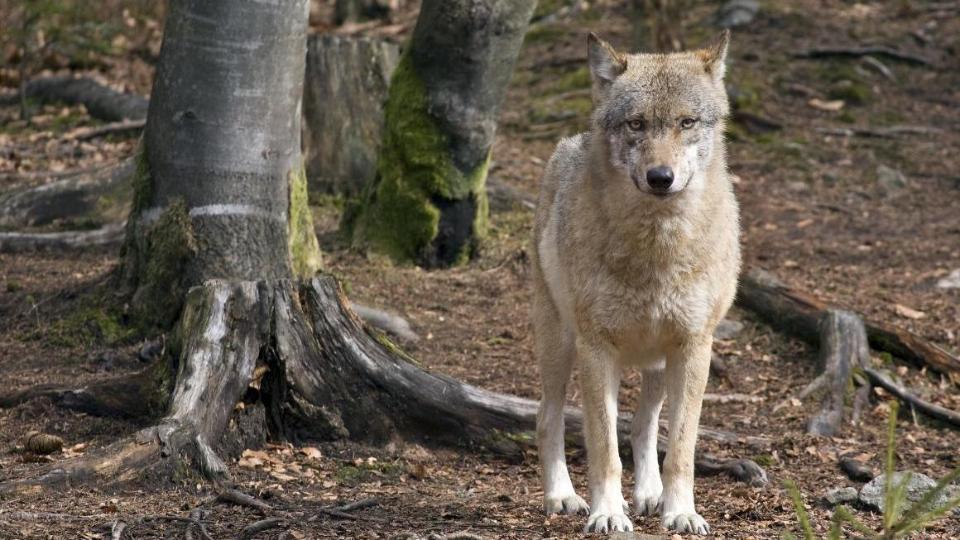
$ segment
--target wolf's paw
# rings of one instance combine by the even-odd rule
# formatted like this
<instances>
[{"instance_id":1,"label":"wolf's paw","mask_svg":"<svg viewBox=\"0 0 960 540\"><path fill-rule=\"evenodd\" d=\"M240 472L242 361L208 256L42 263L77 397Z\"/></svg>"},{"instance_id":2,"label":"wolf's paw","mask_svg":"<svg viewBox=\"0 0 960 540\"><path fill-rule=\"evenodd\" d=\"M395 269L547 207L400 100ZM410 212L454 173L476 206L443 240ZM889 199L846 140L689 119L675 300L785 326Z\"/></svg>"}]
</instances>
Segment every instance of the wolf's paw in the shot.
<instances>
[{"instance_id":1,"label":"wolf's paw","mask_svg":"<svg viewBox=\"0 0 960 540\"><path fill-rule=\"evenodd\" d=\"M663 526L670 530L675 530L682 533L693 533L702 535L710 533L710 527L700 515L694 512L689 513L672 513L664 514L662 520Z\"/></svg>"},{"instance_id":2,"label":"wolf's paw","mask_svg":"<svg viewBox=\"0 0 960 540\"><path fill-rule=\"evenodd\" d=\"M590 509L584 499L572 492L571 494L562 496L544 496L544 510L547 515L559 513L570 515L579 514L587 515Z\"/></svg>"},{"instance_id":3,"label":"wolf's paw","mask_svg":"<svg viewBox=\"0 0 960 540\"><path fill-rule=\"evenodd\" d=\"M585 527L584 531L588 533L592 532L605 534L620 531L633 531L632 523L624 513L616 512L607 513L599 512L591 514Z\"/></svg>"},{"instance_id":4,"label":"wolf's paw","mask_svg":"<svg viewBox=\"0 0 960 540\"><path fill-rule=\"evenodd\" d=\"M636 513L639 515L644 515L651 516L660 513L662 508L662 499L660 494L652 495L644 495L636 492L635 497Z\"/></svg>"}]
</instances>

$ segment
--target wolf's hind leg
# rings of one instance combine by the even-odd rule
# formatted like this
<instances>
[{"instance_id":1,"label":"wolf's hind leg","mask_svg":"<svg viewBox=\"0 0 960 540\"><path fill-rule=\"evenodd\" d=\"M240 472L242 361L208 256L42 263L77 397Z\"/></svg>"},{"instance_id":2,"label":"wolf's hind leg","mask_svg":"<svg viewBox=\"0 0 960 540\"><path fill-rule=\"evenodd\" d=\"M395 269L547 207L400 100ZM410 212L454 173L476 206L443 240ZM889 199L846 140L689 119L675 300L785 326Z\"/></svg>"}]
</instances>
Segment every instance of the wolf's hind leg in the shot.
<instances>
[{"instance_id":1,"label":"wolf's hind leg","mask_svg":"<svg viewBox=\"0 0 960 540\"><path fill-rule=\"evenodd\" d=\"M699 534L709 534L709 527L705 520L696 512L694 502L694 453L702 401L708 377L711 354L711 339L707 338L695 344L688 345L667 358L665 375L669 408L669 440L663 469L662 523L668 529Z\"/></svg>"},{"instance_id":2,"label":"wolf's hind leg","mask_svg":"<svg viewBox=\"0 0 960 540\"><path fill-rule=\"evenodd\" d=\"M658 461L657 446L660 413L666 393L663 369L643 370L641 385L640 402L632 420L631 441L633 450L635 483L634 496L636 511L639 515L653 515L659 512L661 505L662 485Z\"/></svg>"},{"instance_id":3,"label":"wolf's hind leg","mask_svg":"<svg viewBox=\"0 0 960 540\"><path fill-rule=\"evenodd\" d=\"M534 317L535 352L538 360L542 387L542 395L537 422L537 436L544 495L543 503L545 513L585 514L589 512L589 507L583 498L576 494L567 469L564 444L565 438L564 411L566 389L574 359L573 334L565 331L552 305L546 306L536 306Z\"/></svg>"},{"instance_id":4,"label":"wolf's hind leg","mask_svg":"<svg viewBox=\"0 0 960 540\"><path fill-rule=\"evenodd\" d=\"M578 336L577 347L583 396L584 427L588 461L588 469L591 503L591 513L585 528L586 532L608 533L618 531L633 531L633 526L626 514L627 508L621 490L621 480L622 466L618 452L617 431L617 399L620 381L620 367L616 353L610 343L589 343Z\"/></svg>"}]
</instances>

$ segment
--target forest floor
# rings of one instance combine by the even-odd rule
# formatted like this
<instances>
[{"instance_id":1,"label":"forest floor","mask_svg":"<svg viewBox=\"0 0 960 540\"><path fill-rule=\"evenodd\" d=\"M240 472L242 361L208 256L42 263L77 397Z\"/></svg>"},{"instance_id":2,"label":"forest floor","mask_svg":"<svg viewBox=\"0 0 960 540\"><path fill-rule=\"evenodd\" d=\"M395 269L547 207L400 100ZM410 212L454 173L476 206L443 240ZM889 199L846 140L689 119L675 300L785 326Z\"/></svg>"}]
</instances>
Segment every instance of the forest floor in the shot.
<instances>
[{"instance_id":1,"label":"forest floor","mask_svg":"<svg viewBox=\"0 0 960 540\"><path fill-rule=\"evenodd\" d=\"M745 267L767 269L787 283L874 319L910 330L952 351L960 350L960 289L940 288L937 283L960 265L960 26L958 8L929 9L926 2L770 1L762 2L758 18L733 34L727 79L742 119L729 126L729 160L741 206ZM382 448L343 443L302 446L281 443L247 451L230 465L238 488L264 499L283 524L257 538L379 538L465 531L487 538L579 538L584 517L544 517L534 449L514 460L399 440ZM719 538L777 538L797 528L797 517L782 482L793 479L802 491L817 531L825 533L832 511L817 502L829 488L862 485L846 478L837 465L842 456L853 456L882 471L889 397L876 391L859 424L845 425L840 436L820 439L805 434L806 423L819 401L790 399L815 375L816 350L775 332L746 312L732 311L745 329L714 347L727 369L711 377L708 393L750 394L755 402L705 403L701 425L768 439L754 446L700 439L699 448L721 458L749 457L766 467L771 483L753 488L719 476L697 478L698 507ZM465 268L433 271L395 266L350 250L336 233L338 206L330 201L314 209L327 269L344 279L350 298L403 314L422 338L406 349L426 367L492 390L538 398L538 375L531 351L528 278L532 210L521 204L493 211L490 237L479 257ZM75 385L142 368L123 329L86 319L70 307L76 292L105 279L118 262L114 251L0 255L0 367L8 390L44 383ZM584 129L590 107L584 36L591 29L621 48L632 48L627 1L579 2L577 9L554 11L570 2L544 2L527 37L503 109L490 175L533 201L542 169L558 137ZM0 499L0 538L108 538L114 521L128 523L128 538L183 538L191 524L168 519L203 505L212 538L232 537L263 516L252 508L209 503L210 486L138 486L112 490L85 487ZM86 167L132 155L137 139L115 136L81 143L64 136L74 128L96 124L80 107L45 106L28 121L17 120L17 107L0 107L0 190L46 178L32 172ZM62 460L94 450L139 427L127 422L64 411L43 399L0 410L0 480L32 476ZM128 38L91 66L45 65L94 76L117 87L147 93L161 29L155 19L145 18L117 31ZM960 466L960 433L904 408L897 426L897 467L937 478ZM879 58L892 71L890 79L857 58L800 59L793 54L812 46L882 44L932 59L934 68ZM891 368L924 398L960 411L960 390L933 374L879 355L873 361ZM11 450L32 429L61 436L67 449L46 458L30 458ZM691 10L683 19L684 37L694 46L711 35L712 4ZM402 40L412 29L416 4L411 2L388 24L352 30ZM906 125L934 129L886 138L825 134L823 129L871 129ZM960 538L960 518L949 516L916 537ZM585 494L585 458L580 448L568 452L575 484ZM332 506L372 498L377 504L339 517L325 512ZM620 410L629 410L636 399L636 375L626 376ZM636 518L637 532L664 534L657 519ZM311 17L317 30L326 30L327 8L319 8ZM2 68L0 84L15 88L17 70ZM779 129L767 130L749 121L750 115L777 122ZM856 515L877 527L880 516L855 508ZM632 479L626 463L624 493L630 493ZM579 404L578 386L572 385L570 403Z\"/></svg>"}]
</instances>

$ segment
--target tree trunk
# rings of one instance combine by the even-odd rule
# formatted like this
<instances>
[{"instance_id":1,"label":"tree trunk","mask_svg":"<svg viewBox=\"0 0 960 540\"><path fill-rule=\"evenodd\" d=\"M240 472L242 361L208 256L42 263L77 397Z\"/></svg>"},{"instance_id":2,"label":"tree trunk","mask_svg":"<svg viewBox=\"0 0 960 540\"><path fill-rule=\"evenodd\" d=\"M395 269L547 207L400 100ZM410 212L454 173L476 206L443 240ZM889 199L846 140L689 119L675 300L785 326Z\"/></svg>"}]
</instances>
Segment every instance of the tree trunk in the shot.
<instances>
[{"instance_id":1,"label":"tree trunk","mask_svg":"<svg viewBox=\"0 0 960 540\"><path fill-rule=\"evenodd\" d=\"M379 155L377 176L361 204L344 218L357 243L386 254L399 261L415 261L426 266L445 266L464 262L473 254L485 232L488 209L484 186L499 108L535 4L533 0L440 1L425 0L412 38L393 76L386 105L384 142Z\"/></svg>"},{"instance_id":2,"label":"tree trunk","mask_svg":"<svg viewBox=\"0 0 960 540\"><path fill-rule=\"evenodd\" d=\"M377 153L382 139L384 103L386 99L390 78L397 64L399 53L398 47L390 42L375 39L325 35L309 37L303 107L303 128L306 171L311 195L325 193L356 197L376 176Z\"/></svg>"},{"instance_id":3,"label":"tree trunk","mask_svg":"<svg viewBox=\"0 0 960 540\"><path fill-rule=\"evenodd\" d=\"M123 279L133 291L134 318L148 325L169 326L180 311L180 300L188 289L209 279L246 280L289 278L291 271L306 275L319 267L319 251L307 207L305 179L300 151L300 103L304 73L307 1L301 0L274 5L235 0L227 2L175 1L168 17L148 115L148 123L134 180L134 200L123 257Z\"/></svg>"},{"instance_id":4,"label":"tree trunk","mask_svg":"<svg viewBox=\"0 0 960 540\"><path fill-rule=\"evenodd\" d=\"M367 20L384 18L390 13L390 2L387 0L336 0L335 5L335 24L342 25L347 22L359 22Z\"/></svg>"}]
</instances>

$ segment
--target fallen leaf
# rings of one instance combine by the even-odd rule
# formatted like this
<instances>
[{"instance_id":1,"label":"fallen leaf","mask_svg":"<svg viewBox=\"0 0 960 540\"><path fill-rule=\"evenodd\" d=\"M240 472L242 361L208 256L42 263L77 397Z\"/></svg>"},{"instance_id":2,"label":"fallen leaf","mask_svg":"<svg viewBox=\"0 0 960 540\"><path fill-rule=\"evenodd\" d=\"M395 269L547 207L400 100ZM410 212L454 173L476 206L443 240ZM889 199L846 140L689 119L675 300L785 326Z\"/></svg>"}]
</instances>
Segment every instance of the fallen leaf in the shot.
<instances>
[{"instance_id":1,"label":"fallen leaf","mask_svg":"<svg viewBox=\"0 0 960 540\"><path fill-rule=\"evenodd\" d=\"M313 459L319 459L323 456L320 450L314 447L305 447L300 449L300 453L308 458Z\"/></svg>"}]
</instances>

